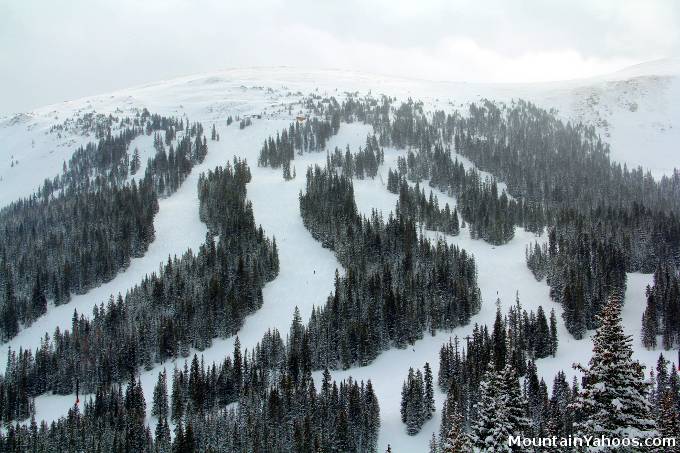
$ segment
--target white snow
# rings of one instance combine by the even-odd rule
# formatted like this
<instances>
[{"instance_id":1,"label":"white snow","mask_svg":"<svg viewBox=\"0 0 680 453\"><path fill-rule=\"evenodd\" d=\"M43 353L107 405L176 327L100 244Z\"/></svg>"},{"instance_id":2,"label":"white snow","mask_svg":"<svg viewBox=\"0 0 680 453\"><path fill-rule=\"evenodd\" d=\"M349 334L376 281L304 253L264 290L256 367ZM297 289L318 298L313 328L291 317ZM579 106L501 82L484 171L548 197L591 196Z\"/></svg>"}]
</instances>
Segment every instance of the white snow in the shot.
<instances>
[{"instance_id":1,"label":"white snow","mask_svg":"<svg viewBox=\"0 0 680 453\"><path fill-rule=\"evenodd\" d=\"M47 313L0 350L0 370L5 366L7 346L35 348L46 331L51 334L56 326L69 329L74 308L88 316L93 305L107 300L111 293L125 292L172 255L197 248L205 239L206 227L199 221L196 184L199 173L224 164L235 155L247 158L253 175L247 194L253 205L256 222L262 224L268 236L276 236L280 260L280 275L264 287L262 308L247 318L238 335L243 347L250 350L268 328L277 328L286 335L295 305L306 321L313 305L323 305L332 288L336 268L343 272L331 251L322 248L303 226L299 213L298 194L304 187L306 165L325 162L325 153L295 156L296 180L284 182L280 170L256 167L256 158L263 140L289 124L288 105L313 90L342 97L344 91L368 91L425 100L427 108L458 109L482 97L507 101L521 96L546 107L557 107L564 118L593 122L612 145L612 158L633 165L643 164L657 176L668 173L680 163L674 145L680 141L680 76L674 59L601 78L537 85L490 85L418 81L342 71L300 71L288 68L240 69L161 82L110 94L49 106L26 115L0 119L0 206L33 192L45 177L55 176L74 148L92 138L65 133L60 140L53 134L44 134L50 126L82 111L112 112L121 108L124 115L146 106L153 113L176 115L203 122L207 131L215 122L221 141L208 141L209 151L205 162L195 168L179 190L169 198L160 201L160 210L154 221L156 238L143 258L133 259L129 267L108 283L59 307L50 306ZM332 373L337 380L351 375L356 379L373 381L381 407L380 452L390 443L394 452L425 451L432 432L438 432L443 393L436 391L437 412L417 436L407 436L399 414L401 386L409 367L422 367L427 360L437 375L439 349L453 334L462 337L471 332L474 323L492 324L498 297L504 312L518 293L523 307L534 312L539 305L558 314L560 343L556 357L537 361L539 372L550 386L557 369L573 376L572 362L587 363L591 353L591 332L581 341L571 338L561 321L561 308L550 300L546 283L536 281L524 263L524 248L537 237L518 228L514 239L502 247L471 239L467 228L457 237L444 236L448 242L457 244L475 256L483 304L470 325L424 338L408 348L385 351L372 365ZM653 367L660 351L644 351L640 345L640 321L645 302L644 289L651 281L651 275L629 274L623 317L627 332L633 336L636 358ZM387 215L395 207L396 197L385 189L388 167L396 167L396 156L405 151L386 150L385 162L375 180L354 181L358 209L367 214L375 207ZM74 396L45 395L36 399L37 418L51 421L63 414L73 404ZM343 124L327 148L364 146L369 127L360 124ZM233 338L219 339L201 353L206 361L221 360L233 351ZM148 402L159 370L175 367L170 361L140 375ZM243 131L236 124L226 127L226 116L264 114ZM134 141L131 150L137 145L142 153L142 175L148 153L152 153L152 139L143 135ZM454 207L456 200L436 191L440 203ZM429 238L439 234L427 231Z\"/></svg>"}]
</instances>

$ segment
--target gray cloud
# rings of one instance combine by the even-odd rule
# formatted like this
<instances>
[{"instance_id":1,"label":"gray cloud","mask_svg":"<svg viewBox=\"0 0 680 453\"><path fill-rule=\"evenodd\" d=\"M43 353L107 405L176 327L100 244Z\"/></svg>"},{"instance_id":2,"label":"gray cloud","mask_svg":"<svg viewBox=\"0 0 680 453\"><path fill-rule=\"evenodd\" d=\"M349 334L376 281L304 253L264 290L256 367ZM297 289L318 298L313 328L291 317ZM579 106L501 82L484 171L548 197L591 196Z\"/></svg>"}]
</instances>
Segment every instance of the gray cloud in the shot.
<instances>
[{"instance_id":1,"label":"gray cloud","mask_svg":"<svg viewBox=\"0 0 680 453\"><path fill-rule=\"evenodd\" d=\"M632 63L679 54L680 47L680 4L674 1L590 0L551 1L539 0L506 1L439 0L415 2L404 0L289 1L159 0L134 1L70 0L59 2L9 0L0 4L0 112L24 110L41 105L173 76L237 66L287 65L310 67L331 67L435 79L495 81L534 81L580 77L610 71Z\"/></svg>"}]
</instances>

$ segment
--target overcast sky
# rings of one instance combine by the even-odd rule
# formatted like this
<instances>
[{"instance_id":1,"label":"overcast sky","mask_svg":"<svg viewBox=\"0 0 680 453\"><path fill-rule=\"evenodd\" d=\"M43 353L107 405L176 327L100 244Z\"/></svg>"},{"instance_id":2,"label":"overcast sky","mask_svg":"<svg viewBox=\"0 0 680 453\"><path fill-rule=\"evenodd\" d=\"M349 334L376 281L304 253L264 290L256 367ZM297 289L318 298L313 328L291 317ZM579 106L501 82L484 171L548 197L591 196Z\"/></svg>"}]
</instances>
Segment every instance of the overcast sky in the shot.
<instances>
[{"instance_id":1,"label":"overcast sky","mask_svg":"<svg viewBox=\"0 0 680 453\"><path fill-rule=\"evenodd\" d=\"M680 54L680 2L673 0L565 0L441 0L345 0L341 1L225 0L0 0L0 113L29 110L34 107L172 77L233 67L285 65L314 68L338 68L430 79L505 82L560 80L611 72L631 64Z\"/></svg>"}]
</instances>

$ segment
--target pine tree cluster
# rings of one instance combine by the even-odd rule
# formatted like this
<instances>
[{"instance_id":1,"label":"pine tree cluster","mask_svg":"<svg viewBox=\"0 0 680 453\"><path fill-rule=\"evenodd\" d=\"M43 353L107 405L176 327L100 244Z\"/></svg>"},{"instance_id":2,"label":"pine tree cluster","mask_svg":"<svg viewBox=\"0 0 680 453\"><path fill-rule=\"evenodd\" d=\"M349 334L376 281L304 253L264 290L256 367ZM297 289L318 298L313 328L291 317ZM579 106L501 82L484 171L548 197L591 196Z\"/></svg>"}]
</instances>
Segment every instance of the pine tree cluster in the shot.
<instances>
[{"instance_id":1,"label":"pine tree cluster","mask_svg":"<svg viewBox=\"0 0 680 453\"><path fill-rule=\"evenodd\" d=\"M440 231L450 235L458 235L460 231L458 213L455 207L452 212L447 202L442 210L439 206L439 202L437 197L430 191L429 198L425 196L425 190L420 188L420 184L416 182L415 187L411 187L406 180L397 176L395 193L399 195L398 204L396 210L416 219L421 225L430 230ZM390 184L395 184L394 180L396 173L390 170L388 173L388 190L391 190Z\"/></svg>"},{"instance_id":2,"label":"pine tree cluster","mask_svg":"<svg viewBox=\"0 0 680 453\"><path fill-rule=\"evenodd\" d=\"M335 288L324 307L313 311L306 329L314 367L346 368L358 364L365 365L374 359L380 352L393 346L403 347L421 337L424 331L455 327L467 323L472 315L479 310L480 299L474 260L463 250L446 244L443 240L433 243L416 233L416 219L398 211L385 220L375 211L369 219L359 215L355 204L351 179L326 168L308 168L306 193L300 195L300 208L304 224L324 246L333 249L346 270L346 276L336 275Z\"/></svg>"},{"instance_id":3,"label":"pine tree cluster","mask_svg":"<svg viewBox=\"0 0 680 453\"><path fill-rule=\"evenodd\" d=\"M656 385L650 390L650 384L645 379L642 366L632 359L631 339L623 333L620 314L620 301L613 296L601 310L599 327L593 341L593 356L588 367L576 367L584 373L580 385L575 378L572 386L567 382L564 372L558 372L555 377L550 397L544 380L538 378L535 362L529 361L523 371L518 368L511 351L500 347L501 341L487 340L494 345L479 353L476 344L482 341L477 332L465 352L459 352L457 341L448 347L444 355L449 357L442 363L450 368L450 363L456 364L448 385L447 398L442 411L442 422L438 448L443 451L506 452L582 451L578 449L558 445L554 448L530 448L508 445L509 436L562 439L589 436L619 439L636 437L640 439L657 437L661 431L670 437L678 436L678 413L679 383L677 370L673 367L668 371L667 362L661 358L657 367ZM649 451L644 445L637 448L605 448L600 451L633 452ZM478 383L468 385L471 377L479 379ZM522 373L524 377L522 385L518 378ZM512 344L512 340L505 338L506 344ZM505 355L507 359L498 362Z\"/></svg>"},{"instance_id":4,"label":"pine tree cluster","mask_svg":"<svg viewBox=\"0 0 680 453\"><path fill-rule=\"evenodd\" d=\"M471 104L468 118L458 118L453 132L456 150L470 159L480 168L492 173L507 183L509 193L543 209L546 226L551 226L551 245L546 256L530 251L528 263L538 278L547 275L554 299L564 304L567 327L579 339L587 329L597 328L599 312L610 296L620 297L625 289L625 272L653 272L658 265L668 263L678 267L680 260L680 170L657 181L640 168L630 170L610 161L608 145L602 143L594 128L580 124L562 123L556 115L523 101L507 106L485 101L481 105Z\"/></svg>"},{"instance_id":5,"label":"pine tree cluster","mask_svg":"<svg viewBox=\"0 0 680 453\"><path fill-rule=\"evenodd\" d=\"M302 103L307 115L303 123L295 122L275 136L265 140L258 159L258 165L276 168L290 165L290 161L294 160L296 152L301 155L305 152L316 152L325 150L328 139L337 134L341 123L351 123L357 121L373 125L375 130L379 130L381 124L389 123L392 99L384 96L379 99L368 96L361 98L353 93L347 93L341 104L333 97L326 98L316 95L311 95L304 98ZM367 136L366 148L354 154L341 155L339 150L332 152L333 165L343 167L348 175L351 169L351 176L360 177L365 174L369 177L374 177L383 155L382 147L386 144L384 134Z\"/></svg>"},{"instance_id":6,"label":"pine tree cluster","mask_svg":"<svg viewBox=\"0 0 680 453\"><path fill-rule=\"evenodd\" d=\"M353 153L351 152L348 145L345 151L344 155L337 146L332 154L327 155L327 166L340 168L343 174L350 178L363 179L367 177L372 179L376 177L379 165L383 164L384 158L384 152L379 146L375 135L370 135L367 137L365 149L359 148L359 152Z\"/></svg>"},{"instance_id":7,"label":"pine tree cluster","mask_svg":"<svg viewBox=\"0 0 680 453\"><path fill-rule=\"evenodd\" d=\"M247 127L252 125L252 121L250 117L246 117L246 118L241 119L239 123L239 129L243 130L244 129Z\"/></svg>"},{"instance_id":8,"label":"pine tree cluster","mask_svg":"<svg viewBox=\"0 0 680 453\"><path fill-rule=\"evenodd\" d=\"M123 297L111 297L106 305L95 306L91 319L74 313L70 332L56 329L51 338L46 334L41 346L34 352L29 350L10 351L5 382L14 384L3 387L5 395L12 393L28 398L50 391L59 394L72 394L77 382L84 391L93 391L100 386L122 381L142 366L148 369L155 363L187 355L190 348L204 349L210 345L213 338L234 335L245 317L262 305L262 287L278 274L278 259L275 241L270 241L255 224L250 203L246 199L246 183L250 181L250 170L245 162L235 159L233 164L201 176L198 189L201 215L211 231L196 255L190 249L180 258L169 259L158 272L147 276ZM28 403L21 401L16 404L24 408Z\"/></svg>"},{"instance_id":9,"label":"pine tree cluster","mask_svg":"<svg viewBox=\"0 0 680 453\"><path fill-rule=\"evenodd\" d=\"M525 373L527 361L553 356L557 353L557 323L554 311L550 314L549 322L541 305L535 313L525 311L518 300L516 304L509 308L507 315L503 316L498 308L491 334L489 334L487 326L474 326L472 336L466 337L467 354L461 353L458 338L443 345L440 351L440 364L437 384L445 391L455 383L458 387L464 386L473 389L479 385L479 378L485 371L490 360L495 360L500 369L509 359L522 377Z\"/></svg>"},{"instance_id":10,"label":"pine tree cluster","mask_svg":"<svg viewBox=\"0 0 680 453\"><path fill-rule=\"evenodd\" d=\"M503 190L499 195L497 182L493 179L484 179L476 168L466 170L458 158L452 158L450 151L444 149L438 142L433 149L421 148L415 152L409 151L406 159L407 171L406 175L409 180L418 182L428 178L430 186L435 187L451 196L457 197L457 202L462 218L469 224L471 236L498 245L506 243L514 237L514 225L523 223L524 217L532 214L523 203L510 198Z\"/></svg>"},{"instance_id":11,"label":"pine tree cluster","mask_svg":"<svg viewBox=\"0 0 680 453\"><path fill-rule=\"evenodd\" d=\"M668 350L680 344L680 276L674 267L667 264L658 266L654 273L654 282L652 287L647 287L647 304L642 319L642 344L650 349L657 347L657 336L662 334L662 344L664 349Z\"/></svg>"},{"instance_id":12,"label":"pine tree cluster","mask_svg":"<svg viewBox=\"0 0 680 453\"><path fill-rule=\"evenodd\" d=\"M181 185L196 164L202 163L208 151L206 138L202 135L203 131L201 124L197 123L190 127L187 120L187 128L177 140L175 129L167 129L171 133L166 135L165 144L160 134L156 133L154 137L154 147L157 153L148 162L145 178L152 183L160 197L165 197L174 193ZM176 149L172 142L176 138ZM166 151L166 144L170 148Z\"/></svg>"},{"instance_id":13,"label":"pine tree cluster","mask_svg":"<svg viewBox=\"0 0 680 453\"><path fill-rule=\"evenodd\" d=\"M276 168L289 164L294 158L296 151L300 154L304 152L315 152L324 150L328 139L337 133L339 126L339 113L329 113L333 119L325 120L314 117L306 121L302 125L298 122L291 123L289 129L284 129L274 137L269 137L262 147L258 161L258 166L268 166Z\"/></svg>"},{"instance_id":14,"label":"pine tree cluster","mask_svg":"<svg viewBox=\"0 0 680 453\"><path fill-rule=\"evenodd\" d=\"M621 295L625 289L625 272L651 272L661 263L680 265L680 171L656 181L640 168L630 170L610 161L608 146L602 143L592 127L562 123L553 112L548 112L522 100L508 106L487 101L471 105L468 117L438 111L428 115L423 112L422 103L409 101L395 108L386 100L384 107L392 112L392 120L373 122L381 146L409 147L406 159L399 161L399 170L388 179L388 188L395 193L399 174L414 182L428 179L431 185L458 198L458 214L470 225L471 234L494 244L503 244L513 237L515 224L539 233L547 227L554 235L554 255L536 254L536 249L527 251L528 264L539 279L547 275L554 299L565 305L565 320L570 331L579 339L586 330L597 327L599 311L609 297ZM463 164L451 155L451 148L471 160L478 168L490 172L507 184L509 196L499 191L495 180L482 178L476 169L465 170Z\"/></svg>"},{"instance_id":15,"label":"pine tree cluster","mask_svg":"<svg viewBox=\"0 0 680 453\"><path fill-rule=\"evenodd\" d=\"M491 335L487 326L475 326L471 336L466 338L466 348L462 350L457 337L441 347L438 386L447 393L447 399L442 412L442 426L440 434L440 446L444 445L449 435L454 418L460 417L459 424L463 430L470 428L472 421L478 419L477 408L481 402L484 380L490 381L486 385L497 385L500 379L514 379L524 376L523 394L527 400L525 416L541 427L538 431L543 432L546 414L549 409L546 384L538 380L534 360L556 354L557 348L556 316L552 311L549 324L546 318L543 308L539 307L536 313L524 310L518 300L514 306L510 307L506 316L502 316L498 308ZM515 377L503 375L508 367L512 369ZM498 397L490 394L488 403ZM505 383L510 386L510 380Z\"/></svg>"},{"instance_id":16,"label":"pine tree cluster","mask_svg":"<svg viewBox=\"0 0 680 453\"><path fill-rule=\"evenodd\" d=\"M424 372L419 369L414 372L413 368L409 369L407 380L403 383L401 398L401 416L402 422L406 424L406 430L409 435L414 435L418 433L426 421L432 418L435 409L433 379L431 368L428 363L425 363Z\"/></svg>"},{"instance_id":17,"label":"pine tree cluster","mask_svg":"<svg viewBox=\"0 0 680 453\"><path fill-rule=\"evenodd\" d=\"M251 353L242 354L237 337L232 357L228 356L219 364L206 365L195 354L190 364L169 374L165 369L159 373L151 404L151 413L158 421L153 435L145 423L146 402L139 383L132 374L125 389L119 384L99 384L94 399L85 401L82 415L76 405L67 416L50 425L43 423L38 427L33 419L29 425L11 424L0 433L0 450L9 452L20 451L28 446L39 450L63 449L65 445L78 451L171 452L221 451L226 452L275 451L315 452L320 451L359 452L375 452L380 421L378 402L371 382L359 382L349 379L338 383L331 380L330 372L325 370L318 391L309 372L292 373L295 367L278 332L267 333ZM169 434L174 425L174 437Z\"/></svg>"},{"instance_id":18,"label":"pine tree cluster","mask_svg":"<svg viewBox=\"0 0 680 453\"><path fill-rule=\"evenodd\" d=\"M666 438L673 438L680 441L680 376L678 372L678 368L660 355L657 364L655 371L651 373L650 400L658 431L660 436ZM675 448L669 448L665 450L672 453L680 452L680 445L676 445Z\"/></svg>"},{"instance_id":19,"label":"pine tree cluster","mask_svg":"<svg viewBox=\"0 0 680 453\"><path fill-rule=\"evenodd\" d=\"M563 316L567 329L577 339L582 338L587 329L597 328L599 320L598 315L602 307L610 297L622 297L626 289L626 270L625 257L621 248L617 246L617 241L596 225L564 219L557 226L549 230L548 243L541 246L536 242L533 247L527 247L526 254L527 264L538 280L545 276L550 288L551 298L564 306Z\"/></svg>"},{"instance_id":20,"label":"pine tree cluster","mask_svg":"<svg viewBox=\"0 0 680 453\"><path fill-rule=\"evenodd\" d=\"M0 211L0 230L6 240L0 243L0 339L9 340L17 334L20 325L29 325L46 311L48 299L57 305L68 302L72 294L82 294L92 288L110 280L134 258L143 255L154 238L153 219L158 210L158 198L176 190L195 163L203 159L208 148L200 141L201 125L196 123L190 130L187 122L187 133L196 135L196 146L192 147L186 136L178 145L177 160L170 144L170 162L162 149L150 161L143 179L128 181L128 171L136 173L139 166L138 152L130 159L128 148L131 141L145 131L149 134L165 126L168 144L174 137L174 127L181 126L183 121L149 114L146 110L133 119L120 119L118 136L110 130L96 143L91 143L76 150L61 174L53 179L47 179L33 196L14 202ZM155 140L158 150L164 146L158 133ZM193 155L188 162L183 157L187 152Z\"/></svg>"}]
</instances>

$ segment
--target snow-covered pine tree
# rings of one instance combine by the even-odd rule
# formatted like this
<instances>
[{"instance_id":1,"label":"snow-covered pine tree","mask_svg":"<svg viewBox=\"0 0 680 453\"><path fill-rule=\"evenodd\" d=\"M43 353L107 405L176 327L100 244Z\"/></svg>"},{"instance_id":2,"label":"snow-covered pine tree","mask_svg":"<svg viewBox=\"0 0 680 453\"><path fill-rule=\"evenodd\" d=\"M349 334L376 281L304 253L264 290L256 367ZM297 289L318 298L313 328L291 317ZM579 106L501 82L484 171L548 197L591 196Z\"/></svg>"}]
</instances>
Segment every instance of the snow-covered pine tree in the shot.
<instances>
[{"instance_id":1,"label":"snow-covered pine tree","mask_svg":"<svg viewBox=\"0 0 680 453\"><path fill-rule=\"evenodd\" d=\"M125 450L137 452L147 451L147 447L151 436L148 432L148 428L145 423L146 409L146 405L142 388L141 382L135 380L133 375L127 386L125 394L125 407L126 413L124 421L125 425Z\"/></svg>"},{"instance_id":2,"label":"snow-covered pine tree","mask_svg":"<svg viewBox=\"0 0 680 453\"><path fill-rule=\"evenodd\" d=\"M429 453L438 453L438 447L436 437L434 433L435 432L433 432L429 442Z\"/></svg>"},{"instance_id":3,"label":"snow-covered pine tree","mask_svg":"<svg viewBox=\"0 0 680 453\"><path fill-rule=\"evenodd\" d=\"M410 367L407 379L404 383L402 389L401 414L402 422L406 424L407 432L410 436L417 434L428 417L428 411L426 401L426 396L425 385L422 372L419 369L415 371Z\"/></svg>"},{"instance_id":4,"label":"snow-covered pine tree","mask_svg":"<svg viewBox=\"0 0 680 453\"><path fill-rule=\"evenodd\" d=\"M542 358L546 357L552 353L551 337L547 319L542 306L539 306L536 314L536 328L534 333L535 337L534 353L536 358Z\"/></svg>"},{"instance_id":5,"label":"snow-covered pine tree","mask_svg":"<svg viewBox=\"0 0 680 453\"><path fill-rule=\"evenodd\" d=\"M506 420L504 407L500 392L500 373L496 371L494 363L490 360L488 368L483 379L480 383L480 395L479 400L475 405L476 416L472 421L470 435L469 434L471 445L480 453L510 452L507 441L510 427Z\"/></svg>"},{"instance_id":6,"label":"snow-covered pine tree","mask_svg":"<svg viewBox=\"0 0 680 453\"><path fill-rule=\"evenodd\" d=\"M496 316L493 328L493 333L492 337L493 343L493 358L492 363L494 364L496 372L504 369L506 361L508 355L506 335L506 328L500 308L500 298L497 301L497 309Z\"/></svg>"},{"instance_id":7,"label":"snow-covered pine tree","mask_svg":"<svg viewBox=\"0 0 680 453\"><path fill-rule=\"evenodd\" d=\"M418 369L415 374L415 377L410 386L410 390L408 393L408 401L406 413L407 434L414 435L419 432L426 418L426 411L424 391L424 386L422 372Z\"/></svg>"},{"instance_id":8,"label":"snow-covered pine tree","mask_svg":"<svg viewBox=\"0 0 680 453\"><path fill-rule=\"evenodd\" d=\"M136 146L135 148L132 157L130 161L130 173L131 175L135 175L139 169L141 164L141 160L138 148Z\"/></svg>"},{"instance_id":9,"label":"snow-covered pine tree","mask_svg":"<svg viewBox=\"0 0 680 453\"><path fill-rule=\"evenodd\" d=\"M184 398L182 392L182 385L181 372L175 367L173 378L171 397L171 420L176 423L180 422L184 414Z\"/></svg>"},{"instance_id":10,"label":"snow-covered pine tree","mask_svg":"<svg viewBox=\"0 0 680 453\"><path fill-rule=\"evenodd\" d=\"M551 309L550 320L550 328L551 350L551 354L554 358L557 352L558 344L557 322L556 315L554 309Z\"/></svg>"},{"instance_id":11,"label":"snow-covered pine tree","mask_svg":"<svg viewBox=\"0 0 680 453\"><path fill-rule=\"evenodd\" d=\"M500 375L499 383L499 397L501 401L501 413L504 418L503 422L508 426L499 427L494 438L501 440L501 445L496 447L506 448L510 451L517 452L524 451L522 446L515 446L509 447L508 442L508 436L525 436L530 434L530 428L529 421L526 416L527 410L527 404L520 389L518 374L515 368L511 363L507 363Z\"/></svg>"},{"instance_id":12,"label":"snow-covered pine tree","mask_svg":"<svg viewBox=\"0 0 680 453\"><path fill-rule=\"evenodd\" d=\"M282 166L282 173L284 180L288 181L292 179L290 161L286 159L286 160L283 161Z\"/></svg>"},{"instance_id":13,"label":"snow-covered pine tree","mask_svg":"<svg viewBox=\"0 0 680 453\"><path fill-rule=\"evenodd\" d=\"M436 410L434 398L433 379L431 368L427 361L424 366L424 374L425 396L425 402L426 418L430 419L435 411Z\"/></svg>"},{"instance_id":14,"label":"snow-covered pine tree","mask_svg":"<svg viewBox=\"0 0 680 453\"><path fill-rule=\"evenodd\" d=\"M159 421L156 426L155 433L155 443L158 453L170 453L171 449L171 441L170 430L169 426L165 417L159 419Z\"/></svg>"},{"instance_id":15,"label":"snow-covered pine tree","mask_svg":"<svg viewBox=\"0 0 680 453\"><path fill-rule=\"evenodd\" d=\"M402 423L406 423L407 417L407 411L409 400L410 383L414 380L414 371L412 367L408 370L407 380L402 384L401 401L401 406L400 411Z\"/></svg>"},{"instance_id":16,"label":"snow-covered pine tree","mask_svg":"<svg viewBox=\"0 0 680 453\"><path fill-rule=\"evenodd\" d=\"M371 451L375 451L377 444L379 428L380 428L380 410L377 398L375 394L371 380L368 380L364 397L365 416L364 429L366 436L365 444L368 446Z\"/></svg>"},{"instance_id":17,"label":"snow-covered pine tree","mask_svg":"<svg viewBox=\"0 0 680 453\"><path fill-rule=\"evenodd\" d=\"M610 438L650 438L658 435L651 413L651 404L648 398L648 384L645 380L642 364L632 359L631 337L624 334L621 322L621 299L612 295L599 316L600 325L593 339L593 355L587 368L580 365L574 366L583 372L583 386L571 407L581 415L576 423L576 431L578 435L604 436ZM631 447L628 452L646 451Z\"/></svg>"},{"instance_id":18,"label":"snow-covered pine tree","mask_svg":"<svg viewBox=\"0 0 680 453\"><path fill-rule=\"evenodd\" d=\"M543 381L539 381L536 365L532 360L527 364L527 372L524 381L524 392L528 407L527 412L531 426L532 433L534 437L543 437L546 433L547 429L546 427L548 415L548 404L547 389Z\"/></svg>"},{"instance_id":19,"label":"snow-covered pine tree","mask_svg":"<svg viewBox=\"0 0 680 453\"><path fill-rule=\"evenodd\" d=\"M680 452L680 447L677 443L680 438L680 417L678 412L678 408L674 400L673 393L669 390L664 393L660 400L660 408L658 416L658 430L661 437L666 438L672 438L676 439L676 445L672 447L665 447L664 452L675 453Z\"/></svg>"},{"instance_id":20,"label":"snow-covered pine tree","mask_svg":"<svg viewBox=\"0 0 680 453\"><path fill-rule=\"evenodd\" d=\"M472 451L469 443L468 438L463 430L463 419L458 406L455 402L448 410L450 413L450 427L443 442L442 449L442 453L469 453Z\"/></svg>"},{"instance_id":21,"label":"snow-covered pine tree","mask_svg":"<svg viewBox=\"0 0 680 453\"><path fill-rule=\"evenodd\" d=\"M163 371L159 372L157 382L154 388L152 404L152 415L156 417L160 420L168 416L168 406L167 383L167 376L165 368Z\"/></svg>"}]
</instances>

